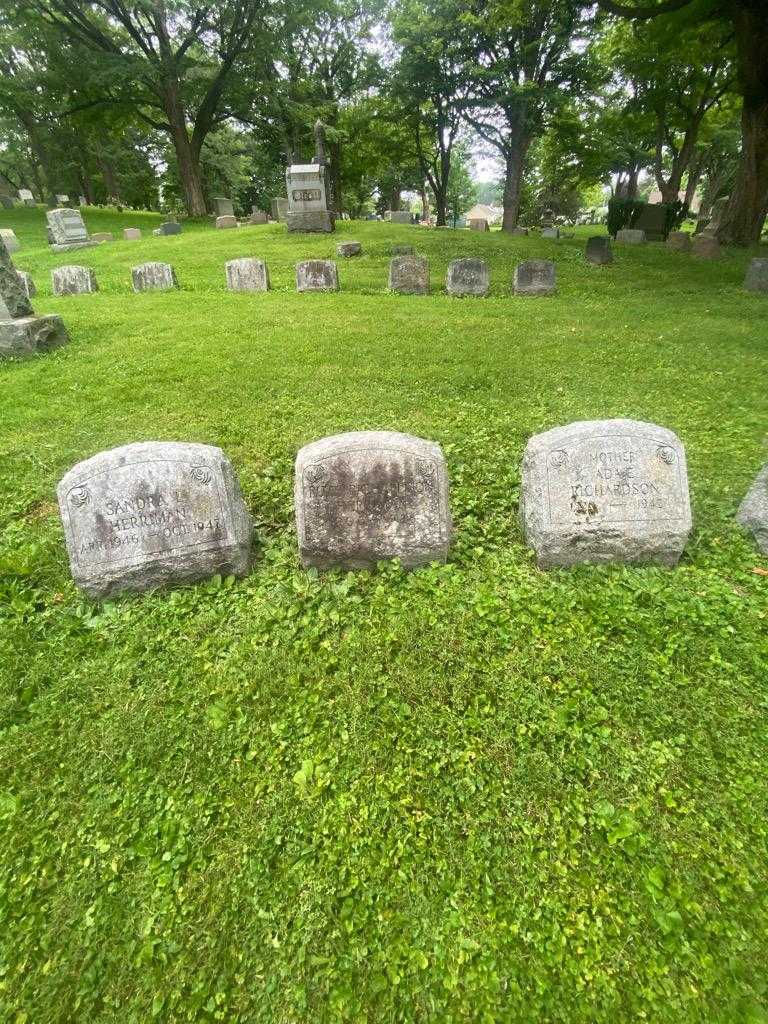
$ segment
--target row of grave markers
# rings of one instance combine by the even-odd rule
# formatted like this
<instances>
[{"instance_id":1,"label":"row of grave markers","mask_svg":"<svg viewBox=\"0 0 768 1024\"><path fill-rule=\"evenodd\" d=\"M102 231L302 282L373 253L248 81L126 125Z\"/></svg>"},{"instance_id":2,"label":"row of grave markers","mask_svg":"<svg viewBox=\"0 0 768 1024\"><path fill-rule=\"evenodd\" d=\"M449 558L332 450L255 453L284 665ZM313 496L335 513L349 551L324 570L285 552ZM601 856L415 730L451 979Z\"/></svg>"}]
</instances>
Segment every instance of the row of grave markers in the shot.
<instances>
[{"instance_id":1,"label":"row of grave markers","mask_svg":"<svg viewBox=\"0 0 768 1024\"><path fill-rule=\"evenodd\" d=\"M232 464L219 447L186 442L142 442L104 451L74 466L59 482L57 495L73 579L84 592L97 599L223 575L244 576L252 567L252 524ZM519 516L524 538L542 570L588 563L657 564L674 568L682 554L692 527L685 451L678 437L663 426L627 419L576 422L531 437L524 452ZM454 532L449 503L449 476L443 452L436 442L393 431L362 431L327 437L300 448L295 461L294 502L299 556L304 567L351 570L372 568L381 560L398 559L407 569L447 560ZM752 532L761 550L768 555L768 463L761 470L737 513L738 521Z\"/></svg>"}]
</instances>

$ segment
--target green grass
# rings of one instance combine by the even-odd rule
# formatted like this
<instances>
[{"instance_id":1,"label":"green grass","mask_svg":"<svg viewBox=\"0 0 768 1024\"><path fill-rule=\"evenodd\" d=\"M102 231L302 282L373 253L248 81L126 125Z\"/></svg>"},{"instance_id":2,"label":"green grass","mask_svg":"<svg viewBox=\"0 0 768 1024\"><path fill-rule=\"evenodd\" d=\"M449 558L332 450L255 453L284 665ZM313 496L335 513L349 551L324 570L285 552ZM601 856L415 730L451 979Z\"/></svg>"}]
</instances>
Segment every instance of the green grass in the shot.
<instances>
[{"instance_id":1,"label":"green grass","mask_svg":"<svg viewBox=\"0 0 768 1024\"><path fill-rule=\"evenodd\" d=\"M24 247L14 258L38 283L37 311L63 315L73 342L55 354L0 366L0 1016L13 1024L187 1022L499 1022L756 1024L768 1020L768 601L767 562L734 522L735 509L766 455L768 300L740 290L748 255L735 252L713 265L654 246L617 249L613 267L590 268L582 256L587 227L572 242L344 222L335 237L287 237L281 225L215 232L209 224L186 225L182 236L112 244L53 257L44 245L43 210L0 211L0 225L15 227ZM259 558L251 576L95 605L80 597L71 582L54 496L55 483L72 464L106 448L145 438L220 444L234 462L258 530ZM678 569L596 567L539 573L517 525L521 454L529 434L574 420L616 416L653 420L677 431L687 448L696 527ZM448 457L456 535L449 564L408 574L391 564L371 573L318 575L298 567L292 508L292 464L298 446L327 434L388 427L439 441ZM341 294L295 295L292 266L299 258L331 256L342 238L360 238L366 255L340 264ZM431 259L433 295L403 298L385 293L389 246L410 241ZM482 254L492 265L492 297L454 301L440 293L448 260ZM514 264L529 255L556 258L559 294L539 301L508 296ZM224 260L250 254L268 260L274 291L236 296L224 290ZM52 299L49 269L71 261L96 268L100 294ZM130 265L163 258L177 267L179 292L133 295ZM86 211L89 230L151 229L157 216Z\"/></svg>"}]
</instances>

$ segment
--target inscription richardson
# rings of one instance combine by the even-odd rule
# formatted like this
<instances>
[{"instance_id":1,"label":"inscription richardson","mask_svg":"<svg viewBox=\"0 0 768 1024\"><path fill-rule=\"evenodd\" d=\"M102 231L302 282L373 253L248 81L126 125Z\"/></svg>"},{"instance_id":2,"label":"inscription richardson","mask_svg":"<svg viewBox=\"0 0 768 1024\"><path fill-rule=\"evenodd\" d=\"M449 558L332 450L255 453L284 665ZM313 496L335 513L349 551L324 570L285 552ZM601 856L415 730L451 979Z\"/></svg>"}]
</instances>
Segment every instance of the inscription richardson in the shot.
<instances>
[{"instance_id":1,"label":"inscription richardson","mask_svg":"<svg viewBox=\"0 0 768 1024\"><path fill-rule=\"evenodd\" d=\"M248 570L251 527L232 468L220 449L204 445L164 442L132 444L102 453L76 466L61 480L57 492L73 577L79 586L94 597L103 597L125 590L143 590L159 585L203 578L218 573L241 575Z\"/></svg>"},{"instance_id":2,"label":"inscription richardson","mask_svg":"<svg viewBox=\"0 0 768 1024\"><path fill-rule=\"evenodd\" d=\"M438 444L394 432L360 432L340 435L309 444L299 452L296 463L295 495L300 554L304 564L324 568L338 566L352 569L370 567L380 560L398 557L407 568L446 559L452 530L448 499L448 482L444 458Z\"/></svg>"},{"instance_id":3,"label":"inscription richardson","mask_svg":"<svg viewBox=\"0 0 768 1024\"><path fill-rule=\"evenodd\" d=\"M527 542L536 550L539 566L570 565L582 562L657 562L667 565L677 564L692 526L685 456L680 440L670 430L651 424L628 420L609 420L570 424L530 438L524 457L521 519Z\"/></svg>"}]
</instances>

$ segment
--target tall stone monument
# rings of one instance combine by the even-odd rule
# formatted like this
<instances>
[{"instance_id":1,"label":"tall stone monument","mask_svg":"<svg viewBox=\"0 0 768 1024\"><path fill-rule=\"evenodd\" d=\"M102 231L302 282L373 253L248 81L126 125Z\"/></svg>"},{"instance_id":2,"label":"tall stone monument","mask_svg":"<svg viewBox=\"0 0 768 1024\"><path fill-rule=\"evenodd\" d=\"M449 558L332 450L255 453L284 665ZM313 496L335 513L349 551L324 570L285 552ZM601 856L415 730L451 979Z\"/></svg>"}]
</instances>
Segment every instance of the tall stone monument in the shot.
<instances>
[{"instance_id":1,"label":"tall stone monument","mask_svg":"<svg viewBox=\"0 0 768 1024\"><path fill-rule=\"evenodd\" d=\"M322 124L319 120L315 126L316 153L311 164L291 164L286 170L286 183L288 199L288 210L285 217L288 232L329 233L335 230L334 215L329 211L328 200L328 188L326 178L327 159L325 153L325 138Z\"/></svg>"},{"instance_id":2,"label":"tall stone monument","mask_svg":"<svg viewBox=\"0 0 768 1024\"><path fill-rule=\"evenodd\" d=\"M36 316L22 280L15 268L5 245L0 239L0 356L25 356L55 348L69 342L69 336L60 317L55 315Z\"/></svg>"}]
</instances>

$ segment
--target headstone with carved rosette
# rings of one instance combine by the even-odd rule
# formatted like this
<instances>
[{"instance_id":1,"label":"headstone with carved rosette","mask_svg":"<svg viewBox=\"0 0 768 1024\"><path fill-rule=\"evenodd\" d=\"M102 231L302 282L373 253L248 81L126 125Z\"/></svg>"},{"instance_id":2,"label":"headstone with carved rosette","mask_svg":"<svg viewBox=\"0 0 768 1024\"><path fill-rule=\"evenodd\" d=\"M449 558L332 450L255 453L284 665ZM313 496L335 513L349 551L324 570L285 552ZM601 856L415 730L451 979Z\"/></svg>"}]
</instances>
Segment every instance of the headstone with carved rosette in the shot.
<instances>
[{"instance_id":1,"label":"headstone with carved rosette","mask_svg":"<svg viewBox=\"0 0 768 1024\"><path fill-rule=\"evenodd\" d=\"M252 525L232 465L220 448L196 443L146 442L131 444L98 454L74 466L59 482L57 494L72 574L77 585L93 598L105 598L126 590L135 591L204 579L218 574L241 576L249 572Z\"/></svg>"},{"instance_id":2,"label":"headstone with carved rosette","mask_svg":"<svg viewBox=\"0 0 768 1024\"><path fill-rule=\"evenodd\" d=\"M446 560L452 533L446 464L441 448L435 443L402 433L364 430L323 439L303 447L297 455L295 475L295 504L300 556L304 565L322 568L338 567L353 569L372 567L377 561L398 558L406 568Z\"/></svg>"},{"instance_id":3,"label":"headstone with carved rosette","mask_svg":"<svg viewBox=\"0 0 768 1024\"><path fill-rule=\"evenodd\" d=\"M578 422L531 437L526 448L523 463L520 514L525 540L535 550L539 567L569 566L584 562L653 562L673 567L680 558L692 526L685 453L679 438L671 431L655 424L623 419Z\"/></svg>"}]
</instances>

